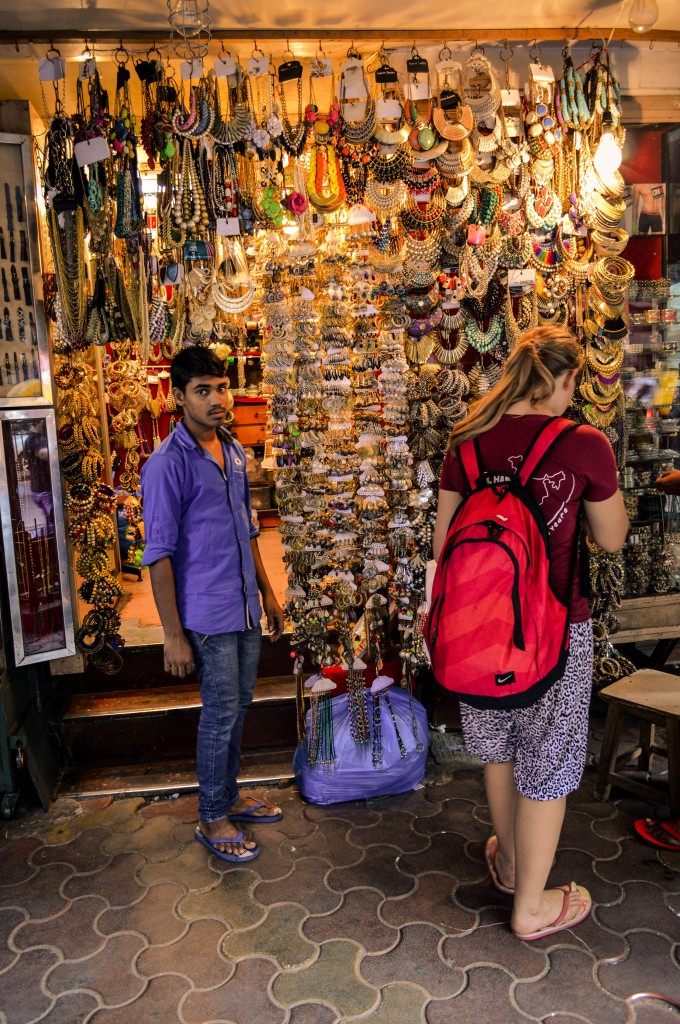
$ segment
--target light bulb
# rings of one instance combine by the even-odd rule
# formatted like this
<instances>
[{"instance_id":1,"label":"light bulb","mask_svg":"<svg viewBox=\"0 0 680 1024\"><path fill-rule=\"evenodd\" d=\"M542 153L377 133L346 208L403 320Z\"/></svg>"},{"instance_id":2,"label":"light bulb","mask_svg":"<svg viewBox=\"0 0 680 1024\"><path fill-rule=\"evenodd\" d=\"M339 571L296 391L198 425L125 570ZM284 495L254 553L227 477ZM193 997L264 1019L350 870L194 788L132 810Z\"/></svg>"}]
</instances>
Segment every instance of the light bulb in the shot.
<instances>
[{"instance_id":1,"label":"light bulb","mask_svg":"<svg viewBox=\"0 0 680 1024\"><path fill-rule=\"evenodd\" d=\"M629 23L632 29L639 33L643 33L649 30L655 26L659 17L659 8L657 0L632 0L631 6L629 12Z\"/></svg>"},{"instance_id":2,"label":"light bulb","mask_svg":"<svg viewBox=\"0 0 680 1024\"><path fill-rule=\"evenodd\" d=\"M606 178L614 174L618 169L622 161L622 152L615 139L611 131L605 130L601 136L595 153L593 158L593 162L596 170L600 177Z\"/></svg>"}]
</instances>

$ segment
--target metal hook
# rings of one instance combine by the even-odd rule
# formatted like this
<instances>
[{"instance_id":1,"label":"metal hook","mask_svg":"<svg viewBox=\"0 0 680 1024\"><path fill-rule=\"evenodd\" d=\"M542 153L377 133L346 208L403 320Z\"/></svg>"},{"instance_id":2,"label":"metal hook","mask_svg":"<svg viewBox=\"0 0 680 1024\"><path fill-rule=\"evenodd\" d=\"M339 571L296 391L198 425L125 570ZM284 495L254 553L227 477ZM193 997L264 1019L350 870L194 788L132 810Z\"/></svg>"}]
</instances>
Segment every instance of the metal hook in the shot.
<instances>
[{"instance_id":1,"label":"metal hook","mask_svg":"<svg viewBox=\"0 0 680 1024\"><path fill-rule=\"evenodd\" d=\"M541 51L540 46L537 39L534 39L529 51L529 55L532 61L539 64L541 63Z\"/></svg>"},{"instance_id":2,"label":"metal hook","mask_svg":"<svg viewBox=\"0 0 680 1024\"><path fill-rule=\"evenodd\" d=\"M651 39L649 45L649 49L651 52L654 48L655 42L655 40Z\"/></svg>"}]
</instances>

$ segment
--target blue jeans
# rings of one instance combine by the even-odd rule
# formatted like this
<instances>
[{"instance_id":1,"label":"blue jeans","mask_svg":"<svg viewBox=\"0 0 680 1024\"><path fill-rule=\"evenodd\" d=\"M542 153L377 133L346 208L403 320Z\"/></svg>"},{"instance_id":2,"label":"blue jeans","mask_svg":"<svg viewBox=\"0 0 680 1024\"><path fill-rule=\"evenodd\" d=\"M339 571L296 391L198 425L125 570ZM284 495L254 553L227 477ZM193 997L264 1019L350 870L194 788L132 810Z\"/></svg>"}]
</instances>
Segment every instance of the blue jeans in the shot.
<instances>
[{"instance_id":1,"label":"blue jeans","mask_svg":"<svg viewBox=\"0 0 680 1024\"><path fill-rule=\"evenodd\" d=\"M197 769L199 788L199 815L202 822L209 823L225 818L230 808L238 799L237 779L240 766L240 748L245 714L252 701L257 677L261 643L261 629L258 625L252 629L211 635L186 630L187 636L193 649L196 672L199 678L202 703L197 742Z\"/></svg>"}]
</instances>

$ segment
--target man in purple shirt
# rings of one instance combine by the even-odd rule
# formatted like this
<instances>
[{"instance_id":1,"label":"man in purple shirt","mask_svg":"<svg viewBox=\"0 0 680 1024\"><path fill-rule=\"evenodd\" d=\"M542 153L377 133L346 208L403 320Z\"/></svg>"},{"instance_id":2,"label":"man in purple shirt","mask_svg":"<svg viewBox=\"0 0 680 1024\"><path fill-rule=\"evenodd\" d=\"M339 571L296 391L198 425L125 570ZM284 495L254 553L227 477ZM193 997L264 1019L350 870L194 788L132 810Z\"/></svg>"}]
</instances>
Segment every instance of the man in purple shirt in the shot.
<instances>
[{"instance_id":1,"label":"man in purple shirt","mask_svg":"<svg viewBox=\"0 0 680 1024\"><path fill-rule=\"evenodd\" d=\"M283 614L269 583L258 548L256 529L252 523L244 450L223 426L231 401L224 363L207 348L183 349L170 366L174 400L184 415L177 427L145 463L141 476L146 544L143 563L149 566L153 592L164 631L164 670L182 679L195 668L200 684L202 707L198 730L197 765L199 788L199 824L195 833L197 840L223 859L239 863L254 859L260 852L255 842L247 841L234 823L278 821L283 812L253 797L239 795L237 782L243 722L255 689L261 642L259 589L272 642L283 632Z\"/></svg>"}]
</instances>

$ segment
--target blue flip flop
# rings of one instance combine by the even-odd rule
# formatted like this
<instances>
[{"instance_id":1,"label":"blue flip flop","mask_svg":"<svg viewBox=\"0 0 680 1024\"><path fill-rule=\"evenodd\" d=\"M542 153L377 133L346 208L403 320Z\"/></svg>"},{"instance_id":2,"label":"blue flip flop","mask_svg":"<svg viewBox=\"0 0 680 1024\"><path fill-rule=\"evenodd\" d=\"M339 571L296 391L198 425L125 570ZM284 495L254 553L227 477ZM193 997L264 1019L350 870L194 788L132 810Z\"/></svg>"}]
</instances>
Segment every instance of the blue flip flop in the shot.
<instances>
[{"instance_id":1,"label":"blue flip flop","mask_svg":"<svg viewBox=\"0 0 680 1024\"><path fill-rule=\"evenodd\" d=\"M223 837L221 838L211 839L204 834L199 827L196 827L194 835L196 840L202 844L219 858L234 863L242 863L250 861L254 859L258 856L260 851L258 845L253 849L249 849L243 846L243 832L239 831L236 836L227 838ZM246 851L244 855L240 855L219 850L217 846L227 842L233 845L241 844Z\"/></svg>"},{"instance_id":2,"label":"blue flip flop","mask_svg":"<svg viewBox=\"0 0 680 1024\"><path fill-rule=\"evenodd\" d=\"M258 815L254 813L259 809L266 806L265 801L256 801L253 805L246 810L227 815L228 820L232 822L248 821L254 823L258 822L263 823L269 823L278 821L282 819L283 815L282 811L272 815Z\"/></svg>"}]
</instances>

